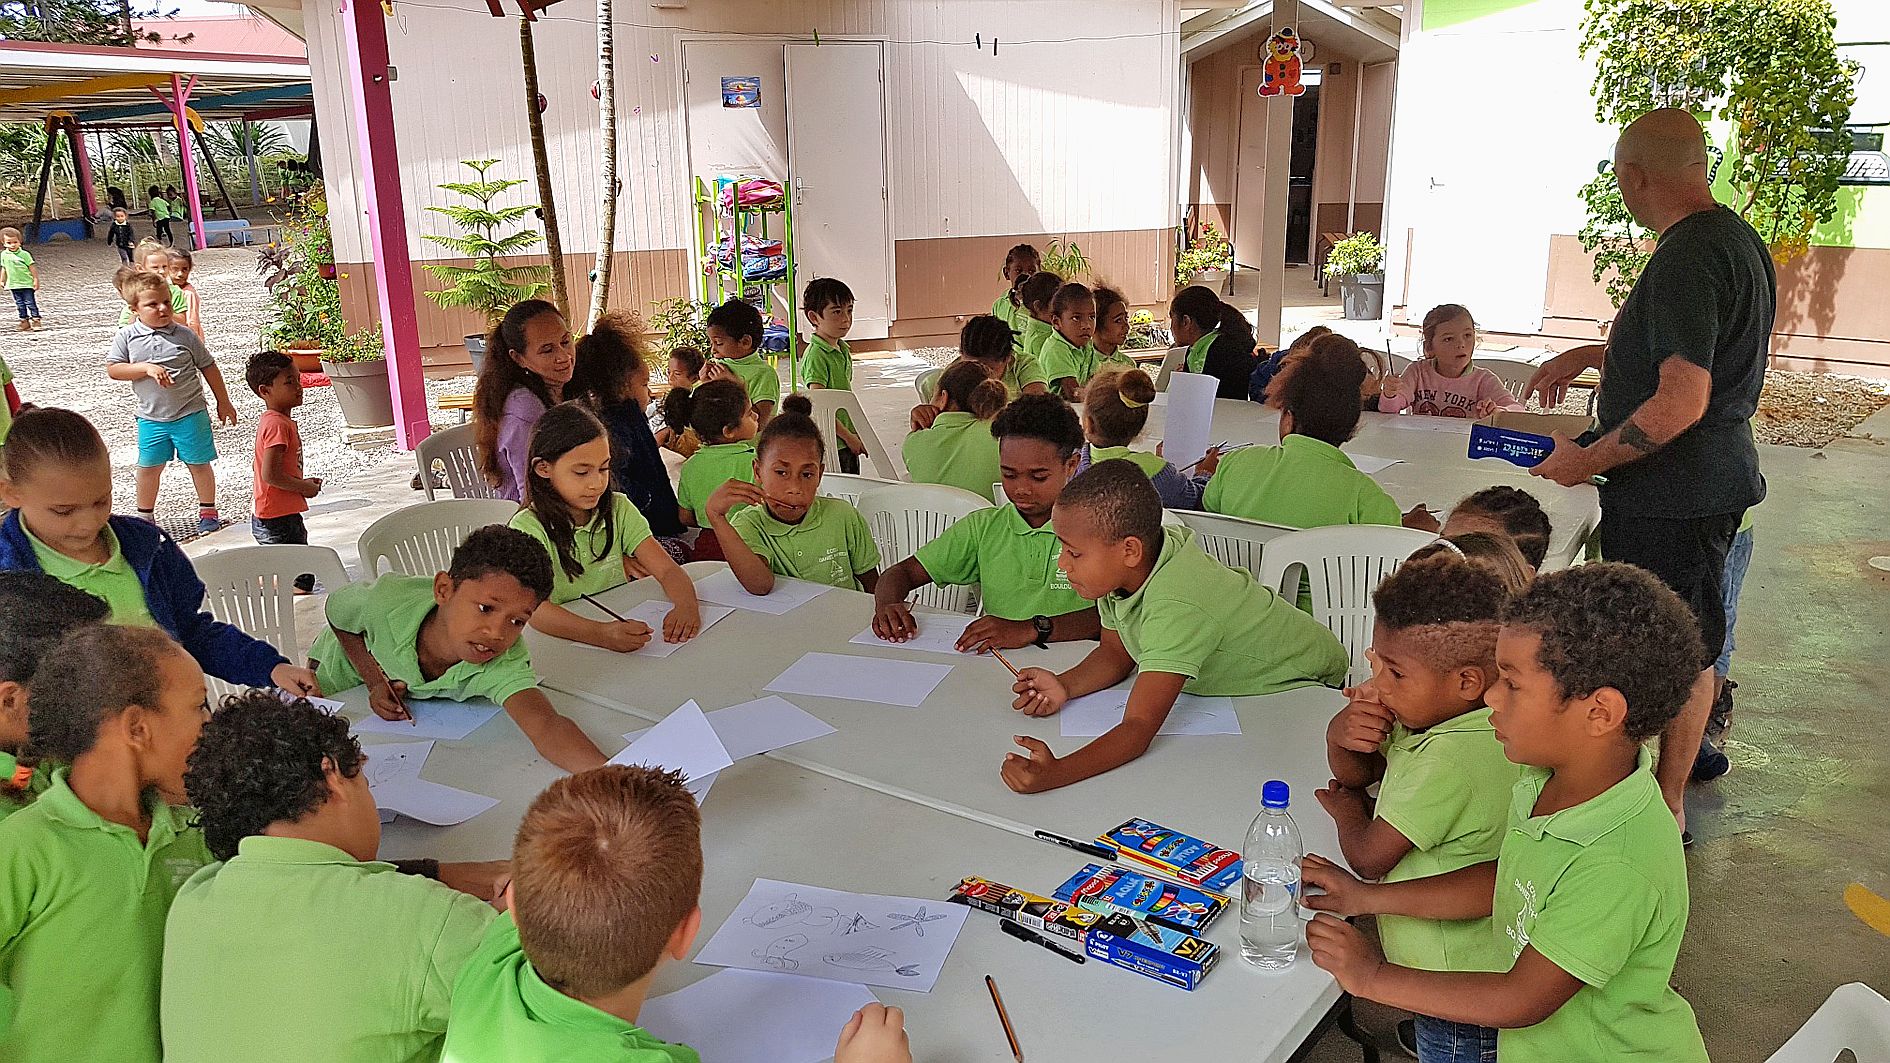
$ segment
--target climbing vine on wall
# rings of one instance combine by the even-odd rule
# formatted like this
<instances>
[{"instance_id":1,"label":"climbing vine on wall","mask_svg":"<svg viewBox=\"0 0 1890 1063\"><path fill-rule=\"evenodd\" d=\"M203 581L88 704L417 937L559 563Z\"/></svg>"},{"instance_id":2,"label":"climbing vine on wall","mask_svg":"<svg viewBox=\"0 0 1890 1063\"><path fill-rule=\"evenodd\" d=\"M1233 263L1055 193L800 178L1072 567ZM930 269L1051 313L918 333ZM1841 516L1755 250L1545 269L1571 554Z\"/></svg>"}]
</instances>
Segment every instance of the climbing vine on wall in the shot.
<instances>
[{"instance_id":1,"label":"climbing vine on wall","mask_svg":"<svg viewBox=\"0 0 1890 1063\"><path fill-rule=\"evenodd\" d=\"M1851 145L1844 126L1855 98L1856 65L1837 56L1834 38L1835 18L1829 0L1586 0L1581 49L1596 69L1592 88L1598 120L1618 129L1650 110L1671 106L1687 108L1724 141L1720 177L1733 191L1733 206L1767 240L1776 261L1782 264L1807 250L1814 227L1836 213L1836 195ZM1635 223L1622 202L1611 173L1604 171L1580 190L1588 215L1579 235L1585 249L1595 253L1595 276L1618 307L1645 265L1654 235Z\"/></svg>"}]
</instances>

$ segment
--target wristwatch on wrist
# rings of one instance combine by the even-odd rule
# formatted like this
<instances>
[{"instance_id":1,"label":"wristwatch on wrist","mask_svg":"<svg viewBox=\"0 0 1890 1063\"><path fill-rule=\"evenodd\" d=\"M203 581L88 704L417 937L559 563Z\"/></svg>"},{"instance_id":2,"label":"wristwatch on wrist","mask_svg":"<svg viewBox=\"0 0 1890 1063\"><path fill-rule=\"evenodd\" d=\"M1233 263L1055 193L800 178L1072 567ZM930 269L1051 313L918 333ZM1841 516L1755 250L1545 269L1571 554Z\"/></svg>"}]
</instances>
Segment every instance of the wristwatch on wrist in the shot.
<instances>
[{"instance_id":1,"label":"wristwatch on wrist","mask_svg":"<svg viewBox=\"0 0 1890 1063\"><path fill-rule=\"evenodd\" d=\"M1031 622L1035 628L1036 634L1035 645L1040 648L1047 648L1053 628L1052 622L1047 616L1038 615L1033 617Z\"/></svg>"}]
</instances>

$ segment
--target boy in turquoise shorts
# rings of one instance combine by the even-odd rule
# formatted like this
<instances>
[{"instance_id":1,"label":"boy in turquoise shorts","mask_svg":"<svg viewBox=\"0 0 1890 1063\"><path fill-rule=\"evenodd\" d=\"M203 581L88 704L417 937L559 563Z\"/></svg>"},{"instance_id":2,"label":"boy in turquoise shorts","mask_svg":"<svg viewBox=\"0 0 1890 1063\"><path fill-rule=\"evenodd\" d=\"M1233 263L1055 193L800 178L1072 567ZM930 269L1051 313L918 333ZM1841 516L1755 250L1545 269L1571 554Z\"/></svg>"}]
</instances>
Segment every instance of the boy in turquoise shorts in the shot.
<instances>
[{"instance_id":1,"label":"boy in turquoise shorts","mask_svg":"<svg viewBox=\"0 0 1890 1063\"><path fill-rule=\"evenodd\" d=\"M189 761L186 790L216 862L201 869L178 890L167 920L159 1013L167 1063L221 1063L239 1045L244 1058L335 1063L417 1063L439 1059L453 982L497 913L489 902L506 863L431 866L435 877L484 894L479 897L376 859L381 832L362 747L348 734L348 722L300 700L286 704L272 691L254 690L229 698L205 725ZM284 957L295 957L294 974L284 969Z\"/></svg>"},{"instance_id":2,"label":"boy in turquoise shorts","mask_svg":"<svg viewBox=\"0 0 1890 1063\"><path fill-rule=\"evenodd\" d=\"M1146 751L1180 694L1239 696L1261 695L1312 683L1338 686L1348 670L1348 653L1328 629L1239 570L1230 569L1202 551L1189 528L1164 528L1159 495L1140 468L1124 458L1096 463L1068 484L1054 507L1052 523L1062 548L1058 563L1076 593L1098 604L1102 644L1074 667L1060 674L1039 668L1024 668L1016 682L1014 707L1034 717L1055 714L1071 698L1112 687L1139 670L1122 723L1081 749L1059 759L1037 738L1015 737L1028 754L1008 753L1001 770L1005 783L1016 792L1032 793L1068 785L1124 765Z\"/></svg>"},{"instance_id":3,"label":"boy in turquoise shorts","mask_svg":"<svg viewBox=\"0 0 1890 1063\"><path fill-rule=\"evenodd\" d=\"M576 725L556 711L537 683L522 635L534 612L551 594L553 583L549 555L535 539L515 529L493 524L475 531L454 552L449 569L430 578L393 573L331 592L325 606L329 627L317 639L309 654L323 691L336 692L366 684L372 710L384 720L409 720L406 698L485 699L502 706L544 758L568 771L583 771L603 764L607 759Z\"/></svg>"},{"instance_id":4,"label":"boy in turquoise shorts","mask_svg":"<svg viewBox=\"0 0 1890 1063\"><path fill-rule=\"evenodd\" d=\"M1306 931L1314 961L1354 995L1451 1021L1499 1028L1498 1054L1503 1063L1596 1063L1632 1059L1703 1063L1708 1059L1692 1009L1669 985L1689 912L1687 875L1678 826L1661 793L1645 743L1676 716L1688 698L1704 650L1690 610L1674 593L1638 567L1601 562L1544 575L1506 608L1497 649L1499 680L1488 692L1494 729L1509 759L1524 766L1513 792L1507 831L1497 859L1444 875L1386 884L1364 884L1328 861L1306 858L1302 885L1325 891L1304 901L1321 912ZM1357 929L1335 917L1384 913L1437 920L1491 919L1491 935L1511 964L1502 972L1430 972L1388 963Z\"/></svg>"},{"instance_id":5,"label":"boy in turquoise shorts","mask_svg":"<svg viewBox=\"0 0 1890 1063\"><path fill-rule=\"evenodd\" d=\"M814 331L800 365L803 379L808 389L852 390L852 356L844 338L851 329L855 299L849 287L836 278L825 277L812 280L803 291L802 307ZM869 455L847 412L843 410L837 413L834 429L839 439L839 472L858 475L861 468L860 459Z\"/></svg>"},{"instance_id":6,"label":"boy in turquoise shorts","mask_svg":"<svg viewBox=\"0 0 1890 1063\"><path fill-rule=\"evenodd\" d=\"M706 330L713 356L702 375L704 381L733 377L743 384L754 409L758 423L764 426L772 415L781 395L779 378L774 367L767 362L760 353L764 335L764 323L760 312L753 306L739 299L730 299L711 311L706 320Z\"/></svg>"},{"instance_id":7,"label":"boy in turquoise shorts","mask_svg":"<svg viewBox=\"0 0 1890 1063\"><path fill-rule=\"evenodd\" d=\"M1452 544L1438 543L1420 550L1380 583L1373 596L1372 677L1327 727L1327 756L1334 780L1315 795L1336 823L1341 850L1358 875L1395 882L1444 874L1495 859L1505 831L1511 794L1518 775L1494 733L1484 695L1496 677L1495 655L1501 609L1514 588L1495 567L1466 559ZM1382 946L1390 962L1428 971L1499 971L1511 963L1484 919L1437 921L1387 915L1378 920ZM1419 1063L1454 1063L1495 1058L1496 1030L1419 1015L1415 1023ZM1520 553L1510 571L1523 572ZM1376 804L1366 791L1378 784Z\"/></svg>"},{"instance_id":8,"label":"boy in turquoise shorts","mask_svg":"<svg viewBox=\"0 0 1890 1063\"><path fill-rule=\"evenodd\" d=\"M703 870L699 808L676 774L645 767L610 766L553 782L529 807L517 832L505 908L455 983L443 1057L456 1063L564 1063L576 1060L611 1060L620 1063L700 1063L693 1048L659 1040L636 1024L655 975L665 962L686 958L701 927L700 892ZM840 1033L834 1063L911 1063L901 1010L873 1004L856 1013ZM717 1018L740 1023L739 1014Z\"/></svg>"},{"instance_id":9,"label":"boy in turquoise shorts","mask_svg":"<svg viewBox=\"0 0 1890 1063\"><path fill-rule=\"evenodd\" d=\"M902 642L914 637L918 628L905 598L915 589L931 583L947 586L979 585L983 615L967 626L956 647L966 653L1097 638L1100 628L1096 607L1076 592L1057 563L1061 548L1051 524L1052 509L1074 471L1084 436L1075 411L1058 397L1040 394L1023 396L1006 406L990 426L998 440L1001 483L1009 504L977 511L958 520L938 537L883 573L875 592L874 632L887 641Z\"/></svg>"}]
</instances>

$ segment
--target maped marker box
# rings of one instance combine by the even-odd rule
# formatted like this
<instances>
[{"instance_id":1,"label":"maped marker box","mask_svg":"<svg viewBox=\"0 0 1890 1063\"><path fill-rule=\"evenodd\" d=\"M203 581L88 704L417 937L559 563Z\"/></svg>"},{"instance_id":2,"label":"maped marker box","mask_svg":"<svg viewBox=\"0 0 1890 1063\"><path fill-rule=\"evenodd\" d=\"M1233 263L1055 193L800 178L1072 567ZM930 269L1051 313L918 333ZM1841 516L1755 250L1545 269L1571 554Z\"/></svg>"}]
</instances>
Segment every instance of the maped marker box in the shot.
<instances>
[{"instance_id":1,"label":"maped marker box","mask_svg":"<svg viewBox=\"0 0 1890 1063\"><path fill-rule=\"evenodd\" d=\"M1100 843L1115 849L1120 857L1145 864L1158 872L1225 897L1242 878L1241 854L1142 819L1132 819L1097 838Z\"/></svg>"},{"instance_id":2,"label":"maped marker box","mask_svg":"<svg viewBox=\"0 0 1890 1063\"><path fill-rule=\"evenodd\" d=\"M1054 898L1094 911L1116 912L1191 934L1200 934L1219 917L1229 904L1226 898L1123 868L1090 863L1055 891Z\"/></svg>"},{"instance_id":3,"label":"maped marker box","mask_svg":"<svg viewBox=\"0 0 1890 1063\"><path fill-rule=\"evenodd\" d=\"M1219 960L1220 948L1202 938L1138 920L1121 913L1098 913L983 878L965 877L948 899L1052 935L1077 942L1088 957L1192 991Z\"/></svg>"},{"instance_id":4,"label":"maped marker box","mask_svg":"<svg viewBox=\"0 0 1890 1063\"><path fill-rule=\"evenodd\" d=\"M1496 457L1525 468L1531 468L1543 461L1554 448L1553 431L1573 438L1589 430L1593 423L1590 418L1578 415L1538 413L1509 410L1500 410L1474 422L1471 429L1468 453L1469 458Z\"/></svg>"}]
</instances>

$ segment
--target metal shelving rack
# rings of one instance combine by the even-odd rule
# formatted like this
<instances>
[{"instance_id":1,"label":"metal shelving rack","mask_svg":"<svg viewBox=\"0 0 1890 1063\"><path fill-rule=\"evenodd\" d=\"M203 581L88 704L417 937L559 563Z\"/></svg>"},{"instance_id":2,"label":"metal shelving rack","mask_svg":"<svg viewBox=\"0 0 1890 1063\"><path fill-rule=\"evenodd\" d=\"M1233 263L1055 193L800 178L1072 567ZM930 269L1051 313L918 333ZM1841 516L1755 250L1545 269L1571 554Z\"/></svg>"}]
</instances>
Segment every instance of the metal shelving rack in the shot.
<instances>
[{"instance_id":1,"label":"metal shelving rack","mask_svg":"<svg viewBox=\"0 0 1890 1063\"><path fill-rule=\"evenodd\" d=\"M742 186L760 178L736 177L709 182L698 176L694 180L695 230L697 265L694 282L700 301L717 304L731 297L747 300L750 292L760 291L764 322L771 306L779 304L785 311L788 340L786 354L790 364L789 390L799 389L798 360L799 347L797 294L794 289L795 265L791 196L784 193L777 205L745 208L741 203ZM786 272L776 279L750 280L743 274L743 235L763 241L778 239L782 246ZM732 188L730 212L723 212L718 201L718 186ZM723 266L717 251L727 240L733 253L733 269ZM779 236L770 233L772 220L779 219ZM701 269L703 263L711 264L708 270ZM748 231L752 224L758 231Z\"/></svg>"}]
</instances>

